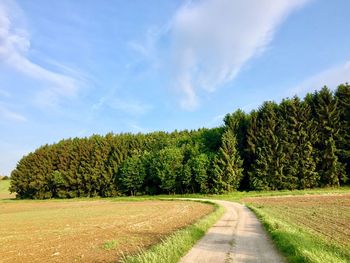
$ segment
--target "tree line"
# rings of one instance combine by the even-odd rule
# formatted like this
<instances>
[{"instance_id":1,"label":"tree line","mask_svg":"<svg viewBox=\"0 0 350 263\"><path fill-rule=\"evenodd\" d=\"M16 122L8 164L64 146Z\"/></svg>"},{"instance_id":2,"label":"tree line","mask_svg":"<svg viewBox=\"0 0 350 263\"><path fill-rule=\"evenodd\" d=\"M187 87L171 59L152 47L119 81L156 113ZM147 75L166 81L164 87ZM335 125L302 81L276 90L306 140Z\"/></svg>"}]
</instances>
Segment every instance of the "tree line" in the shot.
<instances>
[{"instance_id":1,"label":"tree line","mask_svg":"<svg viewBox=\"0 0 350 263\"><path fill-rule=\"evenodd\" d=\"M56 198L90 197L95 196L108 197L122 195L192 193L222 193L237 190L264 190L299 189L328 186L338 186L347 182L350 176L350 84L341 85L333 92L326 87L313 93L307 94L303 100L297 97L287 98L278 103L272 101L264 102L261 107L248 114L240 110L225 116L223 126L218 128L165 132L155 132L147 134L115 134L111 133L104 136L94 135L88 138L80 138L66 139L51 145L44 145L21 159L11 174L11 191L16 192L18 198L33 198L37 199Z\"/></svg>"}]
</instances>

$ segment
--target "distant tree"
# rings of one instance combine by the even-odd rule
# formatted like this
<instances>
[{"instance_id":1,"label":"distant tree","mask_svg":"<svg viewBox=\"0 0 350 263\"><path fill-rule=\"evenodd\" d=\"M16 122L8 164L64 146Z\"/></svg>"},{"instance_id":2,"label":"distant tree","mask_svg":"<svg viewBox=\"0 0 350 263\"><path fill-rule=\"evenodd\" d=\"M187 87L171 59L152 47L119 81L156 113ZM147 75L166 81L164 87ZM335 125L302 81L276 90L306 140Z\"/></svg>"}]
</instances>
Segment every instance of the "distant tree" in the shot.
<instances>
[{"instance_id":1,"label":"distant tree","mask_svg":"<svg viewBox=\"0 0 350 263\"><path fill-rule=\"evenodd\" d=\"M339 135L337 138L336 143L338 150L339 161L346 165L347 181L350 182L350 86L347 82L346 84L339 85L335 92L335 96L338 102L338 105L340 117L340 128Z\"/></svg>"},{"instance_id":2,"label":"distant tree","mask_svg":"<svg viewBox=\"0 0 350 263\"><path fill-rule=\"evenodd\" d=\"M242 178L242 166L243 162L240 157L237 148L237 143L236 138L234 134L231 130L227 130L222 137L222 144L219 150L214 166L214 180L218 192L232 191L237 189Z\"/></svg>"},{"instance_id":3,"label":"distant tree","mask_svg":"<svg viewBox=\"0 0 350 263\"><path fill-rule=\"evenodd\" d=\"M127 158L122 164L120 168L119 177L120 185L121 189L127 193L128 193L133 196L137 194L138 193L142 193L144 189L142 189L146 175L146 171L142 161L141 156L137 155L134 155L134 156Z\"/></svg>"},{"instance_id":4,"label":"distant tree","mask_svg":"<svg viewBox=\"0 0 350 263\"><path fill-rule=\"evenodd\" d=\"M336 140L339 135L341 129L340 118L340 112L338 106L338 101L327 87L322 88L319 92L315 92L312 106L314 107L315 117L318 135L318 141L316 145L318 156L318 169L320 176L322 185L336 186L346 180L344 165L340 163L337 156L339 152L336 146Z\"/></svg>"},{"instance_id":5,"label":"distant tree","mask_svg":"<svg viewBox=\"0 0 350 263\"><path fill-rule=\"evenodd\" d=\"M181 184L181 177L183 169L183 156L181 151L179 148L175 148L165 148L156 153L153 158L151 166L151 170L154 175L159 178L160 182L160 186L161 190L165 192L171 194L169 193L181 192L180 186Z\"/></svg>"},{"instance_id":6,"label":"distant tree","mask_svg":"<svg viewBox=\"0 0 350 263\"><path fill-rule=\"evenodd\" d=\"M248 170L251 163L248 155L247 148L247 131L250 121L250 116L241 110L240 109L235 111L235 112L231 114L227 114L224 119L225 128L232 131L235 135L237 139L237 148L240 158L244 160L242 168L243 168L242 175L242 179L240 183L240 189L249 189L249 179Z\"/></svg>"},{"instance_id":7,"label":"distant tree","mask_svg":"<svg viewBox=\"0 0 350 263\"><path fill-rule=\"evenodd\" d=\"M259 108L248 114L238 110L224 118L224 126L216 128L167 132L108 134L104 136L96 135L83 138L68 138L51 145L44 145L21 159L12 173L10 190L16 193L18 198L44 199L49 198L66 198L99 196L104 197L121 195L176 193L220 193L237 189L244 190L267 190L305 188L320 186L337 186L346 182L346 175L350 178L350 85L342 84L333 93L326 87L312 94L307 94L303 101L297 97L285 99L280 103L266 102Z\"/></svg>"},{"instance_id":8,"label":"distant tree","mask_svg":"<svg viewBox=\"0 0 350 263\"><path fill-rule=\"evenodd\" d=\"M265 102L257 113L253 113L251 123L248 129L248 150L253 160L249 173L251 186L252 189L263 190L271 190L282 189L285 185L286 178L285 167L285 163L287 158L287 154L285 146L281 139L284 133L282 129L285 129L278 114L278 105L273 102Z\"/></svg>"},{"instance_id":9,"label":"distant tree","mask_svg":"<svg viewBox=\"0 0 350 263\"><path fill-rule=\"evenodd\" d=\"M183 179L189 187L190 188L192 193L196 192L207 193L209 192L208 179L208 172L209 160L206 154L202 153L189 159L187 163L185 164L183 174Z\"/></svg>"},{"instance_id":10,"label":"distant tree","mask_svg":"<svg viewBox=\"0 0 350 263\"><path fill-rule=\"evenodd\" d=\"M284 144L284 151L286 155L284 171L285 178L283 184L284 184L283 188L289 189L302 188L309 188L317 186L319 182L319 177L316 171L316 159L313 145L315 144L317 138L317 134L314 122L311 115L311 109L309 104L302 102L299 98L295 97L291 99L283 100L279 107L281 121L279 131L280 143Z\"/></svg>"}]
</instances>

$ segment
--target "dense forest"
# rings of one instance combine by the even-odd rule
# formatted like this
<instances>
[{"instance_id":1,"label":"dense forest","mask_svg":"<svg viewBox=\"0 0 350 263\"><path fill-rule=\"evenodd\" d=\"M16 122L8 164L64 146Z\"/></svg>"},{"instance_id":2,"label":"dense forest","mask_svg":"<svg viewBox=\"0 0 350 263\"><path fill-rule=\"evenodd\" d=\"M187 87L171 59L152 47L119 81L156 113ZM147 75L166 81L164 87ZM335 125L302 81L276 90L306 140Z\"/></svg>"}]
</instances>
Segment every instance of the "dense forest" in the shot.
<instances>
[{"instance_id":1,"label":"dense forest","mask_svg":"<svg viewBox=\"0 0 350 263\"><path fill-rule=\"evenodd\" d=\"M279 104L271 101L264 102L260 108L248 114L240 110L226 116L222 127L189 131L157 132L146 134L108 134L104 136L94 135L88 138L66 139L52 145L45 145L21 159L11 175L11 191L16 192L18 198L65 198L98 196L105 197L124 195L190 193L221 193L237 190L262 190L299 189L328 186L337 186L347 183L350 177L350 84L341 85L333 92L326 87L319 91L307 95L303 100L297 97L285 99Z\"/></svg>"}]
</instances>

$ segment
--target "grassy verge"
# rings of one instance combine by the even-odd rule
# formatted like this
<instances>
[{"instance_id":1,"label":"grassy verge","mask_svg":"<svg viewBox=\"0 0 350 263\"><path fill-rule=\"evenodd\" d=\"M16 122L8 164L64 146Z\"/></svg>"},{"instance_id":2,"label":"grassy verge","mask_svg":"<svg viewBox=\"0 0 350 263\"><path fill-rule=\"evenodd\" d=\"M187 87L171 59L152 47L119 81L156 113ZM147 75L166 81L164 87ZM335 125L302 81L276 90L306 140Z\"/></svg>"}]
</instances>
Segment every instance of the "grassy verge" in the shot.
<instances>
[{"instance_id":1,"label":"grassy verge","mask_svg":"<svg viewBox=\"0 0 350 263\"><path fill-rule=\"evenodd\" d=\"M201 219L196 223L178 231L166 238L161 243L154 246L149 249L144 251L140 251L138 254L130 256L125 256L122 262L125 263L161 263L165 262L170 263L174 263L178 262L181 257L192 248L195 243L202 237L203 237L207 230L222 216L224 212L224 208L214 203L215 211Z\"/></svg>"},{"instance_id":2,"label":"grassy verge","mask_svg":"<svg viewBox=\"0 0 350 263\"><path fill-rule=\"evenodd\" d=\"M306 229L296 224L287 223L285 220L282 220L270 215L267 211L264 211L258 207L250 204L248 206L257 216L263 224L266 230L270 235L279 250L284 254L288 261L293 263L306 262L321 263L326 262L333 263L350 262L350 254L349 249L327 241L316 234L312 234Z\"/></svg>"},{"instance_id":3,"label":"grassy verge","mask_svg":"<svg viewBox=\"0 0 350 263\"><path fill-rule=\"evenodd\" d=\"M337 194L350 193L350 186L341 186L343 187L331 188L319 188L299 190L288 190L266 191L238 191L220 195L207 195L208 198L231 201L241 202L241 199L251 197L258 197L281 196L287 196L308 195L331 194Z\"/></svg>"}]
</instances>

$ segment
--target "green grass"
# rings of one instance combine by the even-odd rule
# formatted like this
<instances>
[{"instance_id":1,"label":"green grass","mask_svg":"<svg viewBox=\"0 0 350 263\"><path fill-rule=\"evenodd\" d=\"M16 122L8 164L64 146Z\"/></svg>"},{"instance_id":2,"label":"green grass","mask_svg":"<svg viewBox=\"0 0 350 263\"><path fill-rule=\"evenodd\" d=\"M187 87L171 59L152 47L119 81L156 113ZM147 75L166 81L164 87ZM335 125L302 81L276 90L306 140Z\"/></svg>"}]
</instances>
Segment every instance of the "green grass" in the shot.
<instances>
[{"instance_id":1,"label":"green grass","mask_svg":"<svg viewBox=\"0 0 350 263\"><path fill-rule=\"evenodd\" d=\"M300 190L289 190L267 191L238 191L230 193L219 195L193 195L194 199L196 196L201 197L206 197L210 199L226 200L228 201L241 202L242 198L254 197L258 197L281 196L287 196L306 195L329 194L335 194L350 193L350 186L342 186L344 187L332 188L320 188Z\"/></svg>"},{"instance_id":2,"label":"green grass","mask_svg":"<svg viewBox=\"0 0 350 263\"><path fill-rule=\"evenodd\" d=\"M282 215L276 214L273 206L266 206L252 203L247 205L257 216L263 224L266 230L272 238L278 249L282 252L289 262L294 263L304 262L323 263L323 262L336 263L350 262L350 244L344 244L325 238L325 236L318 232L308 228L299 222L285 217L287 215ZM319 226L323 225L321 213L319 216L320 222ZM339 207L340 210L346 208L342 207ZM346 239L346 235L344 232L344 236Z\"/></svg>"},{"instance_id":3,"label":"green grass","mask_svg":"<svg viewBox=\"0 0 350 263\"><path fill-rule=\"evenodd\" d=\"M129 256L124 256L122 263L161 263L165 262L170 263L174 263L178 262L181 257L186 254L201 237L203 237L207 230L222 216L224 212L224 208L215 204L215 211L212 213L206 216L193 225L187 227L183 229L176 232L165 239L159 244L156 245L147 250L138 252L138 254Z\"/></svg>"},{"instance_id":4,"label":"green grass","mask_svg":"<svg viewBox=\"0 0 350 263\"><path fill-rule=\"evenodd\" d=\"M10 198L12 197L13 199L14 195L11 195L9 191L10 184L10 180L0 180L0 199Z\"/></svg>"},{"instance_id":5,"label":"green grass","mask_svg":"<svg viewBox=\"0 0 350 263\"><path fill-rule=\"evenodd\" d=\"M111 240L104 242L104 244L102 246L103 249L107 250L111 250L116 248L118 244L118 241L116 240Z\"/></svg>"}]
</instances>

